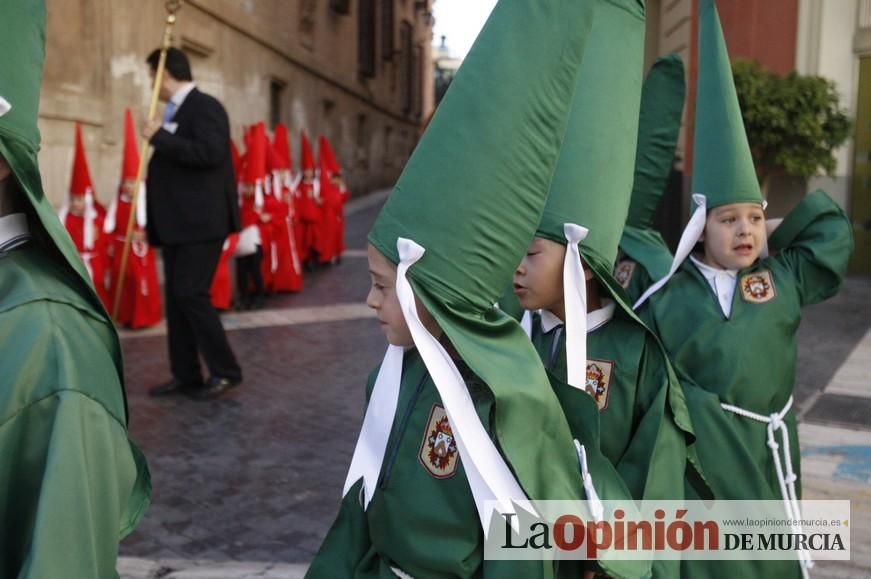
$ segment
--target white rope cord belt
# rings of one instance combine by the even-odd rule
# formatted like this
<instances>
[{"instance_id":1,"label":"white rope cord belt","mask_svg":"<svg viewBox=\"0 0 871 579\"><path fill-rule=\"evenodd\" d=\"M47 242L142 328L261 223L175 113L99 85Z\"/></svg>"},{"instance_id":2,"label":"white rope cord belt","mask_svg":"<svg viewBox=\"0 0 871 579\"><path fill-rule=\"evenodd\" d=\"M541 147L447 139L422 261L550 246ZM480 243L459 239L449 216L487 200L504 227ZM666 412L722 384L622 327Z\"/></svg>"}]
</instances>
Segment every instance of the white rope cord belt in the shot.
<instances>
[{"instance_id":1,"label":"white rope cord belt","mask_svg":"<svg viewBox=\"0 0 871 579\"><path fill-rule=\"evenodd\" d=\"M793 521L792 534L797 535L801 533L801 516L795 486L797 478L794 472L791 457L789 442L789 432L786 424L783 420L793 405L793 397L791 396L781 411L767 416L760 414L732 405L721 403L721 407L725 410L746 418L767 424L767 444L771 452L787 517ZM809 551L805 549L799 549L799 556L803 577L807 579L809 575L809 569L813 567L813 561ZM775 433L780 430L783 449L783 465L779 452L780 446L775 438ZM786 475L784 477L784 464Z\"/></svg>"}]
</instances>

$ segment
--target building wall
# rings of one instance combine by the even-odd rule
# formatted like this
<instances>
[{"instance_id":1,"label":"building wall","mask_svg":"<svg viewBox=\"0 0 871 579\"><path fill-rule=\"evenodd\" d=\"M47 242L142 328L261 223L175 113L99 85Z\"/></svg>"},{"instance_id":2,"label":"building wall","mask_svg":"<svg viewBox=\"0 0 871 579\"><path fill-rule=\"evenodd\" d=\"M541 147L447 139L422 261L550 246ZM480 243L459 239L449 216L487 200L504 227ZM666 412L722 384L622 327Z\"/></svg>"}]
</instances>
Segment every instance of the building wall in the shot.
<instances>
[{"instance_id":1,"label":"building wall","mask_svg":"<svg viewBox=\"0 0 871 579\"><path fill-rule=\"evenodd\" d=\"M428 68L432 31L429 0L379 0L348 2L348 14L337 13L331 6L332 0L187 0L179 13L174 42L190 56L197 85L221 100L229 112L233 137L240 143L243 126L261 120L282 120L289 125L295 162L298 167L300 130L306 130L312 138L324 133L332 140L354 194L393 184L417 140L419 129L432 107L432 78ZM132 0L48 0L47 56L40 115L43 145L40 157L47 192L54 203L59 204L67 191L72 157L74 122L81 122L98 197L107 202L115 190L119 176L124 107L131 107L138 124L145 118L150 98L150 83L144 58L162 39L165 16L163 3ZM359 8L370 3L374 12L374 67L370 74L362 74L358 61ZM392 30L383 17L388 2L394 9Z\"/></svg>"},{"instance_id":2,"label":"building wall","mask_svg":"<svg viewBox=\"0 0 871 579\"><path fill-rule=\"evenodd\" d=\"M649 70L657 57L672 53L678 54L686 65L689 81L689 68L693 65L691 52L693 33L693 0L648 0L646 4L647 12L647 35L645 49L645 70ZM684 167L687 129L692 120L692 116L688 114L691 107L685 107L682 122L682 129L676 151L676 168L682 172ZM695 90L691 83L687 82L688 91Z\"/></svg>"},{"instance_id":3,"label":"building wall","mask_svg":"<svg viewBox=\"0 0 871 579\"><path fill-rule=\"evenodd\" d=\"M851 119L855 119L858 69L859 38L857 33L859 0L842 0L838 3L824 2L820 0L800 0L800 15L797 47L796 70L802 74L823 76L835 82L841 99L841 106L847 110ZM824 188L844 207L848 207L849 187L848 175L851 171L851 151L853 147L852 138L836 152L837 166L835 178L823 177L812 179L808 184L808 189ZM871 46L865 46L865 54L871 53Z\"/></svg>"},{"instance_id":4,"label":"building wall","mask_svg":"<svg viewBox=\"0 0 871 579\"><path fill-rule=\"evenodd\" d=\"M779 74L784 74L795 69L796 40L798 21L798 8L799 0L754 0L724 1L720 0L717 6L731 58L740 57L754 58L767 68ZM828 4L842 4L840 1Z\"/></svg>"}]
</instances>

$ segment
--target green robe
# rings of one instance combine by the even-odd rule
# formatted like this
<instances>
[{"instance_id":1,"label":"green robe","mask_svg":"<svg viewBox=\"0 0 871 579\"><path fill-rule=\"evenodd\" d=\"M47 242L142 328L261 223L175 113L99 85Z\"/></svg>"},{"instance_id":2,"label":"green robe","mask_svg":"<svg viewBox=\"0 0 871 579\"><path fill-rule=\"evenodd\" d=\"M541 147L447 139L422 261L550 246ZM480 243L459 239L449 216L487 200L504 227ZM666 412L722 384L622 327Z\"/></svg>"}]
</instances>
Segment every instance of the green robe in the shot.
<instances>
[{"instance_id":1,"label":"green robe","mask_svg":"<svg viewBox=\"0 0 871 579\"><path fill-rule=\"evenodd\" d=\"M489 577L527 579L552 576L553 564L541 561L484 561L484 538L477 509L456 447L449 447L446 465L429 457L436 444L433 434L443 408L438 392L418 352L412 348L405 356L397 410L384 458L378 487L366 511L360 506L361 481L357 482L344 497L336 520L327 535L306 576L313 579L333 579L394 578L392 566L417 579ZM456 362L465 379L480 420L493 439L495 405L491 391L461 363ZM370 375L367 387L367 401L371 394L378 369Z\"/></svg>"},{"instance_id":2,"label":"green robe","mask_svg":"<svg viewBox=\"0 0 871 579\"><path fill-rule=\"evenodd\" d=\"M150 480L145 460L127 436L125 398L121 381L120 348L114 328L86 295L90 293L75 272L33 240L0 256L0 466L0 578L116 578L115 566L119 540L133 530L149 504Z\"/></svg>"},{"instance_id":3,"label":"green robe","mask_svg":"<svg viewBox=\"0 0 871 579\"><path fill-rule=\"evenodd\" d=\"M726 319L706 279L688 259L665 286L651 297L646 310L669 355L685 391L696 433L696 450L715 499L781 500L781 494L767 438L766 425L723 410L719 404L726 403L764 415L782 411L793 392L796 356L796 337L802 306L830 298L841 286L853 244L850 224L840 207L821 190L808 196L787 216L769 240L772 255L739 272L730 317ZM688 577L780 577L801 576L797 561L696 561L686 563L682 573ZM800 454L794 408L784 417L790 433L791 458L796 474L800 477ZM761 279L768 285L744 290L744 282ZM691 480L687 487L687 498L698 498L699 492ZM797 487L800 498L800 478Z\"/></svg>"},{"instance_id":4,"label":"green robe","mask_svg":"<svg viewBox=\"0 0 871 579\"><path fill-rule=\"evenodd\" d=\"M613 464L632 497L637 500L682 500L684 496L684 481L687 462L687 443L693 441L684 403L677 404L683 425L687 425L686 433L678 427L669 399L670 390L681 401L680 388L657 340L644 325L617 305L612 320L587 334L587 385L596 395L595 402L592 394L567 385L566 342L562 325L544 333L539 313L533 316L532 341L551 377L552 384L576 437L590 422L590 406L598 413L599 447L603 455ZM658 560L653 563L653 577L676 577L680 561Z\"/></svg>"},{"instance_id":5,"label":"green robe","mask_svg":"<svg viewBox=\"0 0 871 579\"><path fill-rule=\"evenodd\" d=\"M659 232L626 224L620 242L620 256L614 271L614 276L625 290L632 304L639 298L648 287L666 275L670 268L673 257Z\"/></svg>"}]
</instances>

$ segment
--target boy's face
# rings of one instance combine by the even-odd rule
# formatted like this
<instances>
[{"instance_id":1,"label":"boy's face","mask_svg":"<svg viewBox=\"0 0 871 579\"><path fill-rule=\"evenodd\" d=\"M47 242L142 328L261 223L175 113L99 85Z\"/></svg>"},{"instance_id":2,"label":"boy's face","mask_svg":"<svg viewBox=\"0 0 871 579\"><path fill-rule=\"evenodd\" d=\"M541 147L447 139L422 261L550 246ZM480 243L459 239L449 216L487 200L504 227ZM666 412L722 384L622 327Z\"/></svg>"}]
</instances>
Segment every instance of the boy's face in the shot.
<instances>
[{"instance_id":1,"label":"boy's face","mask_svg":"<svg viewBox=\"0 0 871 579\"><path fill-rule=\"evenodd\" d=\"M754 203L738 203L721 206L711 210L707 216L705 229L701 239L704 245L704 263L717 268L739 270L750 266L758 259L763 247L766 233L765 226L765 217L761 205Z\"/></svg>"},{"instance_id":2,"label":"boy's face","mask_svg":"<svg viewBox=\"0 0 871 579\"><path fill-rule=\"evenodd\" d=\"M11 175L11 169L5 159L1 154L0 157L0 181L4 180Z\"/></svg>"},{"instance_id":3,"label":"boy's face","mask_svg":"<svg viewBox=\"0 0 871 579\"><path fill-rule=\"evenodd\" d=\"M306 180L310 180L314 178L314 170L312 169L304 169L303 172L303 178Z\"/></svg>"},{"instance_id":4,"label":"boy's face","mask_svg":"<svg viewBox=\"0 0 871 579\"><path fill-rule=\"evenodd\" d=\"M74 215L79 216L83 214L85 210L86 203L85 202L85 197L81 195L71 195L70 198L69 208L69 212Z\"/></svg>"},{"instance_id":5,"label":"boy's face","mask_svg":"<svg viewBox=\"0 0 871 579\"><path fill-rule=\"evenodd\" d=\"M561 244L535 236L530 244L526 254L517 268L513 277L514 292L522 307L527 310L545 309L551 311L561 311L563 307L564 296L563 291L563 271L566 247Z\"/></svg>"},{"instance_id":6,"label":"boy's face","mask_svg":"<svg viewBox=\"0 0 871 579\"><path fill-rule=\"evenodd\" d=\"M414 345L413 338L403 315L396 290L397 267L369 243L367 249L371 286L366 302L368 306L376 312L381 329L391 345L403 347L410 347ZM425 328L436 338L440 337L441 331L434 319L415 297L418 315Z\"/></svg>"}]
</instances>

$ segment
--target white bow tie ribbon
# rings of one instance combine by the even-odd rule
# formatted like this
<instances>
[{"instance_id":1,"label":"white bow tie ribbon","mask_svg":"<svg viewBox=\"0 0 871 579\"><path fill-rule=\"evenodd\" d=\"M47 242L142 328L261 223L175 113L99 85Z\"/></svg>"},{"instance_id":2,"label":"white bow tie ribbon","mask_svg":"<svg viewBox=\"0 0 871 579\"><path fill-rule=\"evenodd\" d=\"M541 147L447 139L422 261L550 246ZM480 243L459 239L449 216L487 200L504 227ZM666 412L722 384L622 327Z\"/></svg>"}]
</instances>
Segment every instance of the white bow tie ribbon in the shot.
<instances>
[{"instance_id":1,"label":"white bow tie ribbon","mask_svg":"<svg viewBox=\"0 0 871 579\"><path fill-rule=\"evenodd\" d=\"M587 302L586 281L578 245L587 237L589 230L577 224L565 223L564 229L567 245L563 270L566 345L567 357L567 381L572 387L584 390L586 384L587 338Z\"/></svg>"},{"instance_id":2,"label":"white bow tie ribbon","mask_svg":"<svg viewBox=\"0 0 871 579\"><path fill-rule=\"evenodd\" d=\"M682 263L691 252L704 230L706 218L706 196L701 194L693 194L692 199L697 206L682 234L669 271L665 276L649 287L633 305L633 310L637 310L648 298L662 287L675 273Z\"/></svg>"}]
</instances>

